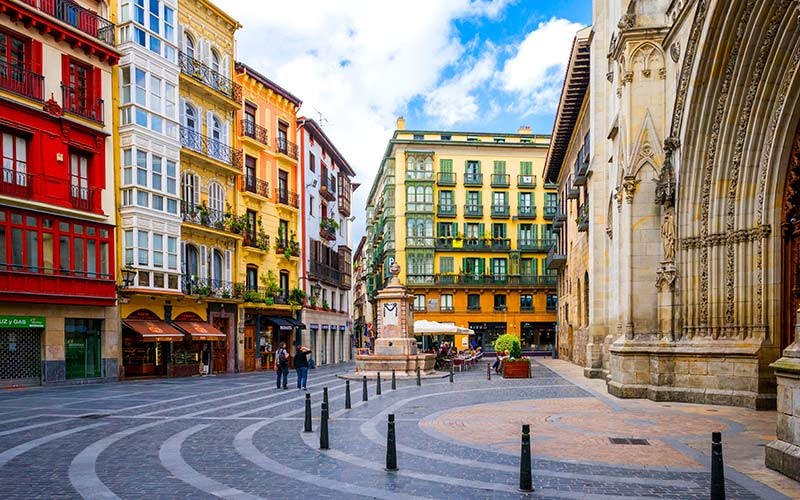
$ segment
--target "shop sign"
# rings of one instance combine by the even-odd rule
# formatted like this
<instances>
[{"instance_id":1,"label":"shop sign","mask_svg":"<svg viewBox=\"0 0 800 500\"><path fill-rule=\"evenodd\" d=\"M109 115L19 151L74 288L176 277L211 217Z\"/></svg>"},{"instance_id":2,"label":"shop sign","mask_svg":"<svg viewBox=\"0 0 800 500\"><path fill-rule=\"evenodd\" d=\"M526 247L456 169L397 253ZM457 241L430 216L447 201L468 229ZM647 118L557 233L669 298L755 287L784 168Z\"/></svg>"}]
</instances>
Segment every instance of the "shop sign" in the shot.
<instances>
[{"instance_id":1,"label":"shop sign","mask_svg":"<svg viewBox=\"0 0 800 500\"><path fill-rule=\"evenodd\" d=\"M31 316L0 316L0 328L45 328L45 324L46 320L45 317Z\"/></svg>"}]
</instances>

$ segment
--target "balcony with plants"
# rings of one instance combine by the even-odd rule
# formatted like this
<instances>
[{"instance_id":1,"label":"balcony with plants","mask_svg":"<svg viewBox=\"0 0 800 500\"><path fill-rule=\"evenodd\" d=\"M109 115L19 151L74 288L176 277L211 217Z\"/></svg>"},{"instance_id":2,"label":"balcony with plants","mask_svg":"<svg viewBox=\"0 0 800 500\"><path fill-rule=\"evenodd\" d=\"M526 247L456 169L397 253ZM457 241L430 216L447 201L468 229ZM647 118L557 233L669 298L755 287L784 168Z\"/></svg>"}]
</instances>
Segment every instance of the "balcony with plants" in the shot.
<instances>
[{"instance_id":1,"label":"balcony with plants","mask_svg":"<svg viewBox=\"0 0 800 500\"><path fill-rule=\"evenodd\" d=\"M227 281L215 279L206 279L193 275L184 274L182 277L182 291L185 295L194 296L200 298L211 297L209 298L239 300L243 298L244 289L244 285Z\"/></svg>"},{"instance_id":2,"label":"balcony with plants","mask_svg":"<svg viewBox=\"0 0 800 500\"><path fill-rule=\"evenodd\" d=\"M262 219L260 216L257 220L257 229L252 229L245 227L243 245L251 249L256 249L265 252L269 250L270 246L270 237L263 228Z\"/></svg>"},{"instance_id":3,"label":"balcony with plants","mask_svg":"<svg viewBox=\"0 0 800 500\"><path fill-rule=\"evenodd\" d=\"M278 278L274 271L270 270L266 274L262 274L259 278L261 286L248 286L243 289L242 296L246 307L251 307L288 306L291 308L299 308L304 304L306 295L302 289L296 288L291 290L281 289Z\"/></svg>"},{"instance_id":4,"label":"balcony with plants","mask_svg":"<svg viewBox=\"0 0 800 500\"><path fill-rule=\"evenodd\" d=\"M339 228L339 223L333 218L329 217L327 218L323 218L320 223L320 237L326 240L331 241L336 241L336 233Z\"/></svg>"},{"instance_id":5,"label":"balcony with plants","mask_svg":"<svg viewBox=\"0 0 800 500\"><path fill-rule=\"evenodd\" d=\"M296 237L296 233L290 230L288 236L283 226L279 226L278 231L277 239L275 243L275 248L276 254L282 255L287 259L298 258L300 255L300 247Z\"/></svg>"},{"instance_id":6,"label":"balcony with plants","mask_svg":"<svg viewBox=\"0 0 800 500\"><path fill-rule=\"evenodd\" d=\"M588 231L589 225L589 209L588 202L585 202L578 207L578 215L576 219L577 228L579 232L584 232Z\"/></svg>"}]
</instances>

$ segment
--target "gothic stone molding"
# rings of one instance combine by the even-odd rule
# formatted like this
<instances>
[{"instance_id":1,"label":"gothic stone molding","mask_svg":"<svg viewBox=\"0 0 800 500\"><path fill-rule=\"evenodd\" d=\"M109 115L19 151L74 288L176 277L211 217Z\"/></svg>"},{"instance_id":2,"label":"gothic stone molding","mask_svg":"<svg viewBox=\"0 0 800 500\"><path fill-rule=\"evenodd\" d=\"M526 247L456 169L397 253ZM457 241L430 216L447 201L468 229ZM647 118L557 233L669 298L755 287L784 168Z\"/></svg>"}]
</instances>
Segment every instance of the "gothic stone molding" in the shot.
<instances>
[{"instance_id":1,"label":"gothic stone molding","mask_svg":"<svg viewBox=\"0 0 800 500\"><path fill-rule=\"evenodd\" d=\"M724 245L732 245L745 242L754 242L765 239L771 235L771 226L767 224L747 229L743 229L722 233L718 233L700 236L682 238L680 241L680 248L686 250L698 249L714 247Z\"/></svg>"}]
</instances>

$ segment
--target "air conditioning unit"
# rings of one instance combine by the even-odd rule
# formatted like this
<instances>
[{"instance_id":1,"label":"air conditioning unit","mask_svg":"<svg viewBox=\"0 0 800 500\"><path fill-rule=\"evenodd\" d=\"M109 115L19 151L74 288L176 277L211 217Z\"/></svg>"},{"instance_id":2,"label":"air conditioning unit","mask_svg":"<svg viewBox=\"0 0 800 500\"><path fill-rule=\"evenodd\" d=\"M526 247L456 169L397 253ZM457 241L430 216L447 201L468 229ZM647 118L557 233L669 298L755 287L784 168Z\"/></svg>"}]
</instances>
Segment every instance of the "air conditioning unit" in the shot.
<instances>
[{"instance_id":1,"label":"air conditioning unit","mask_svg":"<svg viewBox=\"0 0 800 500\"><path fill-rule=\"evenodd\" d=\"M524 183L528 183L529 184L533 182L533 177L531 176L522 176L522 179Z\"/></svg>"}]
</instances>

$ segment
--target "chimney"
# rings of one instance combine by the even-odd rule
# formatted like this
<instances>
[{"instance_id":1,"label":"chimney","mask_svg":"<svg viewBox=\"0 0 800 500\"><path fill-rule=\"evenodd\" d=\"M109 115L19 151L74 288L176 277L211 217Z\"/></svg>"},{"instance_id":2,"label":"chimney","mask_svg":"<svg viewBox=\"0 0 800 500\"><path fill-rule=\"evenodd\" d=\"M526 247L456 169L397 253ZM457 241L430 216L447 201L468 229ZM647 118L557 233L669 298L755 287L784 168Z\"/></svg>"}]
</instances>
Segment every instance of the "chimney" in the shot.
<instances>
[{"instance_id":1,"label":"chimney","mask_svg":"<svg viewBox=\"0 0 800 500\"><path fill-rule=\"evenodd\" d=\"M405 121L404 117L401 116L397 118L396 124L397 130L405 130Z\"/></svg>"},{"instance_id":2,"label":"chimney","mask_svg":"<svg viewBox=\"0 0 800 500\"><path fill-rule=\"evenodd\" d=\"M523 125L521 126L520 126L517 133L520 134L531 134L531 126L529 125Z\"/></svg>"}]
</instances>

